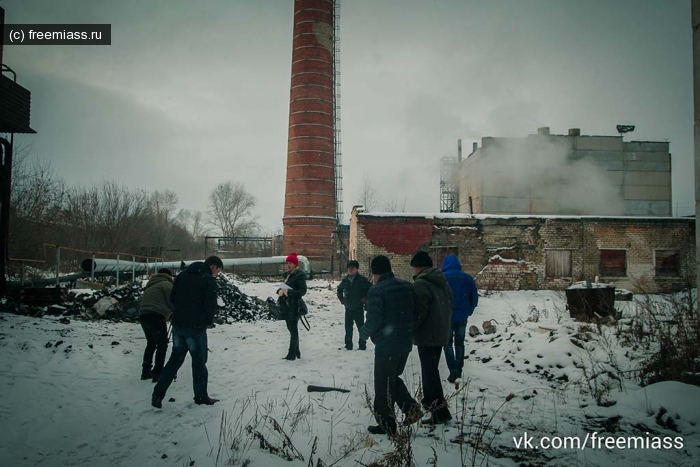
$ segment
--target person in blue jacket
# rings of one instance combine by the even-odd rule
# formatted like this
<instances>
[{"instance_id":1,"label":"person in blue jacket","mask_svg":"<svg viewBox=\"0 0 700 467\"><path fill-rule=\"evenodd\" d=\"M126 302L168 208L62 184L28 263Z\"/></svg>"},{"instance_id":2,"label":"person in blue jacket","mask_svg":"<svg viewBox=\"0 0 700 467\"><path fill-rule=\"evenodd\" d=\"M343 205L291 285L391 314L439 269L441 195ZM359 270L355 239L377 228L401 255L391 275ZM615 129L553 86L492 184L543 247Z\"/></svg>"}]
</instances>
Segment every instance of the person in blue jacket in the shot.
<instances>
[{"instance_id":1,"label":"person in blue jacket","mask_svg":"<svg viewBox=\"0 0 700 467\"><path fill-rule=\"evenodd\" d=\"M445 256L441 268L444 275L453 292L452 312L449 342L444 348L446 362L450 372L447 380L451 383L462 377L462 372L464 361L465 348L464 344L468 318L471 316L478 303L478 291L474 280L472 276L464 272L458 258L453 253Z\"/></svg>"}]
</instances>

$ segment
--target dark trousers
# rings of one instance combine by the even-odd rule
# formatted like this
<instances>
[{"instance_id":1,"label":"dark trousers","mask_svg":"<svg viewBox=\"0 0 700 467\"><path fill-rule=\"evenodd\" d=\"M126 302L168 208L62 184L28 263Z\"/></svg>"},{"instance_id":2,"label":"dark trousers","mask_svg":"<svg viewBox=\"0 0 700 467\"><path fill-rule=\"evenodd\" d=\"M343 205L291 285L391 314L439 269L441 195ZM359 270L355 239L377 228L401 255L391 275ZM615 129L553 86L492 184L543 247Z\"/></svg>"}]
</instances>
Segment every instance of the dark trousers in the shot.
<instances>
[{"instance_id":1,"label":"dark trousers","mask_svg":"<svg viewBox=\"0 0 700 467\"><path fill-rule=\"evenodd\" d=\"M461 375L464 364L466 327L467 327L467 320L463 321L451 321L450 335L448 344L444 347L446 363L451 373Z\"/></svg>"},{"instance_id":2,"label":"dark trousers","mask_svg":"<svg viewBox=\"0 0 700 467\"><path fill-rule=\"evenodd\" d=\"M189 352L192 362L193 387L195 400L207 399L208 395L207 389L208 379L208 372L206 367L208 350L206 329L191 329L172 326L173 349L171 355L160 376L152 394L162 400L179 369L183 364L187 354Z\"/></svg>"},{"instance_id":3,"label":"dark trousers","mask_svg":"<svg viewBox=\"0 0 700 467\"><path fill-rule=\"evenodd\" d=\"M345 346L348 350L353 348L353 327L356 326L359 334L359 330L364 324L364 308L345 308ZM359 348L363 350L366 348L366 340L359 338Z\"/></svg>"},{"instance_id":4,"label":"dark trousers","mask_svg":"<svg viewBox=\"0 0 700 467\"><path fill-rule=\"evenodd\" d=\"M288 328L290 335L289 354L291 355L296 354L297 356L300 352L299 345L299 337L298 326L299 318L297 314L293 314L286 319L287 330Z\"/></svg>"},{"instance_id":5,"label":"dark trousers","mask_svg":"<svg viewBox=\"0 0 700 467\"><path fill-rule=\"evenodd\" d=\"M418 407L418 403L412 397L400 376L404 372L409 353L397 356L375 356L374 375L374 384L375 394L374 407L375 417L379 425L388 432L395 432L397 427L394 412L394 404L396 404L404 414L408 414L411 410Z\"/></svg>"},{"instance_id":6,"label":"dark trousers","mask_svg":"<svg viewBox=\"0 0 700 467\"><path fill-rule=\"evenodd\" d=\"M168 336L165 316L158 314L142 314L139 318L140 323L146 338L147 342L143 357L143 370L150 370L153 362L153 357L155 352L155 362L152 369L154 374L159 374L163 370L168 344Z\"/></svg>"},{"instance_id":7,"label":"dark trousers","mask_svg":"<svg viewBox=\"0 0 700 467\"><path fill-rule=\"evenodd\" d=\"M423 398L421 402L426 409L432 412L433 416L440 420L446 420L451 419L451 415L445 401L438 367L443 347L425 347L419 346L418 349L421 366L423 390Z\"/></svg>"}]
</instances>

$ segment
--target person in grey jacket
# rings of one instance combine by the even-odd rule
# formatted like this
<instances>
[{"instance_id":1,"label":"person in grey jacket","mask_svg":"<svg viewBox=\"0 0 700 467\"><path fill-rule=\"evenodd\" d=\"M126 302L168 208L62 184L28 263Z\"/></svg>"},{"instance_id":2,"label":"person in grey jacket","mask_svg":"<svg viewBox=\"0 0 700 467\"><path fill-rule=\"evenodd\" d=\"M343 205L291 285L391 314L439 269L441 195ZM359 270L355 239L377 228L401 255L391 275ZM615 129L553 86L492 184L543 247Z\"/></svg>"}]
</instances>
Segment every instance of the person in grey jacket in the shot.
<instances>
[{"instance_id":1,"label":"person in grey jacket","mask_svg":"<svg viewBox=\"0 0 700 467\"><path fill-rule=\"evenodd\" d=\"M443 347L448 343L452 311L452 291L443 274L440 270L432 267L433 263L431 258L426 251L418 251L411 260L410 264L413 268L414 274L414 288L417 296L414 318L414 325L413 342L418 348L421 365L423 388L423 398L421 402L425 408L431 412L431 416L423 421L424 424L435 424L448 422L452 417L445 401L439 371L439 364Z\"/></svg>"},{"instance_id":2,"label":"person in grey jacket","mask_svg":"<svg viewBox=\"0 0 700 467\"><path fill-rule=\"evenodd\" d=\"M373 434L395 434L397 429L394 413L394 404L398 405L400 409L405 415L404 424L411 424L419 421L423 413L418 403L414 400L401 377L412 348L412 333L415 293L410 283L395 277L392 271L389 258L379 254L371 262L372 281L375 285L370 289L368 298L366 322L359 332L362 339L371 339L375 346L374 369L374 413L378 425L368 426L368 431Z\"/></svg>"},{"instance_id":3,"label":"person in grey jacket","mask_svg":"<svg viewBox=\"0 0 700 467\"><path fill-rule=\"evenodd\" d=\"M156 274L151 275L143 293L139 313L139 320L147 341L143 357L141 380L151 379L155 384L164 366L168 343L167 323L172 313L173 307L170 297L173 285L172 271L167 268L160 268ZM156 361L152 367L154 352Z\"/></svg>"}]
</instances>

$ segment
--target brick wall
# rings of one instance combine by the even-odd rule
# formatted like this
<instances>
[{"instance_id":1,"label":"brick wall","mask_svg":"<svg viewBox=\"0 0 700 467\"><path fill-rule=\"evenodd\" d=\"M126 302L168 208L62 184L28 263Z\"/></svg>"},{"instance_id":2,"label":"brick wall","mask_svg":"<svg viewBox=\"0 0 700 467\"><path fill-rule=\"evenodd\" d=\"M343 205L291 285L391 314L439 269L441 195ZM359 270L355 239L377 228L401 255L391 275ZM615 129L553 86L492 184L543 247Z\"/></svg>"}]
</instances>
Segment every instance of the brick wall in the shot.
<instances>
[{"instance_id":1,"label":"brick wall","mask_svg":"<svg viewBox=\"0 0 700 467\"><path fill-rule=\"evenodd\" d=\"M676 289L685 286L688 280L695 284L695 219L669 218L650 218L558 217L536 216L528 217L449 215L431 217L406 215L390 217L354 212L351 222L351 243L364 271L369 273L369 262L374 255L383 254L390 257L395 274L405 279L411 279L410 259L416 250L456 252L465 271L473 275L480 287L494 290L549 289L559 290L567 288L571 283L600 276L600 280L636 292L646 291L653 292ZM606 277L600 275L600 249L621 249L626 251L626 277ZM680 272L677 277L656 277L653 251L663 249L678 251L680 256ZM546 259L548 250L569 250L571 254L571 277L547 277Z\"/></svg>"}]
</instances>

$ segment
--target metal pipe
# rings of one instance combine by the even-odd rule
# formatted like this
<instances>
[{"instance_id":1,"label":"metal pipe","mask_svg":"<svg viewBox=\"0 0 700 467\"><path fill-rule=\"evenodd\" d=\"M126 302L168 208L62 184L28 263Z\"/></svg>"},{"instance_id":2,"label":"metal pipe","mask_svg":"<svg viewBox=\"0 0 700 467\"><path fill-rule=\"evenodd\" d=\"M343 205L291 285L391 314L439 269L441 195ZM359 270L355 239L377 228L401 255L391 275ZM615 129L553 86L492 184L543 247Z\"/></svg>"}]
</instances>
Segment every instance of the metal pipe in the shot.
<instances>
[{"instance_id":1,"label":"metal pipe","mask_svg":"<svg viewBox=\"0 0 700 467\"><path fill-rule=\"evenodd\" d=\"M97 258L92 259L86 258L81 262L80 266L83 271L89 271L92 269L97 273L113 273L119 271L123 272L133 270L140 272L145 270L148 271L151 266L148 262L144 263ZM286 261L286 256L274 256L270 257L242 258L226 259L222 259L225 268L231 268L237 266L248 266L277 264L284 265ZM182 263L187 266L195 262L205 260L187 260L182 262L177 261L163 262L159 266L171 269L180 269ZM307 257L298 254L299 263L299 267L307 273L311 273L311 264Z\"/></svg>"},{"instance_id":2,"label":"metal pipe","mask_svg":"<svg viewBox=\"0 0 700 467\"><path fill-rule=\"evenodd\" d=\"M2 148L2 158L0 161L0 295L4 296L6 291L6 264L9 259L9 231L11 190L12 168L12 158L13 144L5 138L0 137L0 145Z\"/></svg>"},{"instance_id":3,"label":"metal pipe","mask_svg":"<svg viewBox=\"0 0 700 467\"><path fill-rule=\"evenodd\" d=\"M118 289L119 285L119 281L120 277L119 275L120 269L119 265L120 261L119 255L117 255L116 258L117 265L116 268L116 286Z\"/></svg>"}]
</instances>

